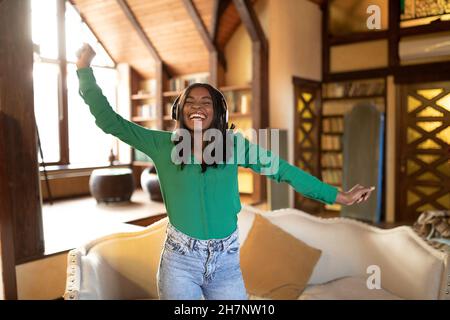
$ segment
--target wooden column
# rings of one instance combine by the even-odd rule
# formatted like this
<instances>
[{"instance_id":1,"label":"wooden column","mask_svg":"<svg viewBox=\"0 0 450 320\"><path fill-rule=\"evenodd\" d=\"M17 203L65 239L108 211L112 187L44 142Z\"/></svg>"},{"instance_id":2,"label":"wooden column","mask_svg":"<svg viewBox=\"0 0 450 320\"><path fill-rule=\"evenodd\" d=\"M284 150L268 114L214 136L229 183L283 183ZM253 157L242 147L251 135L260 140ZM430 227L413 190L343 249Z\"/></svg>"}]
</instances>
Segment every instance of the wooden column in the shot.
<instances>
[{"instance_id":1,"label":"wooden column","mask_svg":"<svg viewBox=\"0 0 450 320\"><path fill-rule=\"evenodd\" d=\"M17 299L17 291L15 265L14 238L14 227L11 215L11 196L9 184L5 178L9 169L6 166L6 148L5 135L1 128L4 128L6 115L0 109L0 264L0 273L1 277L0 284L0 300L5 299Z\"/></svg>"},{"instance_id":2,"label":"wooden column","mask_svg":"<svg viewBox=\"0 0 450 320\"><path fill-rule=\"evenodd\" d=\"M0 4L0 108L1 121L0 132L1 137L0 154L0 221L1 230L2 242L3 279L8 297L14 298L15 284L15 273L11 269L17 264L42 256L44 251L42 221L39 188L39 179L34 108L32 68L33 68L33 51L31 39L30 12L30 0L2 0Z\"/></svg>"},{"instance_id":3,"label":"wooden column","mask_svg":"<svg viewBox=\"0 0 450 320\"><path fill-rule=\"evenodd\" d=\"M266 38L257 16L253 9L251 2L247 0L233 0L234 4L245 27L250 36L252 43L252 52L253 56L252 63L252 110L254 129L262 129L268 127L269 111L268 105L269 97L268 76L269 68L269 57L268 42ZM258 175L254 175L254 192L252 196L254 202L260 202L266 199L266 178ZM254 112L257 110L261 112Z\"/></svg>"}]
</instances>

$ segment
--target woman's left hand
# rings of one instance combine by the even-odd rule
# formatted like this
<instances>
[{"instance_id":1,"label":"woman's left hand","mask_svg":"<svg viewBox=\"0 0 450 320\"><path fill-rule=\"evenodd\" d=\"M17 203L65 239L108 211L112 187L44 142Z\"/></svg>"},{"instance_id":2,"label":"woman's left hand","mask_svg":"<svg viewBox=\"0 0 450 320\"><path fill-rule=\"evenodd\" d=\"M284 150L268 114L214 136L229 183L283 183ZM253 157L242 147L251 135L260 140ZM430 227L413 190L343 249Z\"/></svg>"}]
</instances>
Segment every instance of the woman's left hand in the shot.
<instances>
[{"instance_id":1,"label":"woman's left hand","mask_svg":"<svg viewBox=\"0 0 450 320\"><path fill-rule=\"evenodd\" d=\"M369 197L371 193L375 188L376 187L365 187L358 184L346 192L342 192L340 191L337 196L335 202L342 205L352 205L356 203L360 203L366 201Z\"/></svg>"}]
</instances>

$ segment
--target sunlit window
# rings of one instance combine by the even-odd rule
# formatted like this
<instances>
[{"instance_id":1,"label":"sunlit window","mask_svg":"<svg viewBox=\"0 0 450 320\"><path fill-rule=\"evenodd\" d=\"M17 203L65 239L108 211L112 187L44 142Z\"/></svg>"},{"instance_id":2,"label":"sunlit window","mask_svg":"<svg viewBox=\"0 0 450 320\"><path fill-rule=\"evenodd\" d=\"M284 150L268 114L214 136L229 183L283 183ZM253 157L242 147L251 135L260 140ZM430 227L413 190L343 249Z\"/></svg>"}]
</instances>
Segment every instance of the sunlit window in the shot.
<instances>
[{"instance_id":1,"label":"sunlit window","mask_svg":"<svg viewBox=\"0 0 450 320\"><path fill-rule=\"evenodd\" d=\"M34 97L35 115L43 153L45 162L58 162L60 159L59 134L59 89L60 77L59 66L56 64L35 62L33 71L34 87Z\"/></svg>"},{"instance_id":2,"label":"sunlit window","mask_svg":"<svg viewBox=\"0 0 450 320\"><path fill-rule=\"evenodd\" d=\"M77 59L75 55L76 51L81 47L84 42L88 43L92 46L96 53L96 57L92 60L92 65L99 66L106 66L113 67L114 63L88 27L85 23L83 23L78 13L73 6L67 3L66 8L66 35L67 33L66 42L67 61L75 63Z\"/></svg>"},{"instance_id":3,"label":"sunlit window","mask_svg":"<svg viewBox=\"0 0 450 320\"><path fill-rule=\"evenodd\" d=\"M57 10L57 0L31 0L32 20L32 37L33 43L39 46L39 52L41 57L44 58L57 59L58 57Z\"/></svg>"},{"instance_id":4,"label":"sunlit window","mask_svg":"<svg viewBox=\"0 0 450 320\"><path fill-rule=\"evenodd\" d=\"M79 84L76 72L76 52L85 41L92 46L97 54L91 65L99 85L112 106L116 107L116 91L117 77L114 63L75 9L70 3L66 1L65 24L66 33L60 36L57 23L58 19L57 0L31 0L32 16L32 38L35 50L35 58L33 74L34 84L35 113L45 162L52 163L82 165L97 165L107 163L111 148L116 149L116 139L104 133L97 127L88 107L78 94ZM62 107L63 99L61 69L65 65L59 60L64 58L65 53L67 61L67 86L68 130L59 126L64 126ZM66 41L66 52L62 52L60 58L58 50L58 37ZM69 146L62 146L60 140L60 132L68 132ZM63 150L69 155L69 163L62 163L60 157Z\"/></svg>"},{"instance_id":5,"label":"sunlit window","mask_svg":"<svg viewBox=\"0 0 450 320\"><path fill-rule=\"evenodd\" d=\"M69 129L69 140L70 162L74 164L96 164L108 162L108 159L111 148L115 148L115 138L106 134L95 125L95 121L87 106L78 94L78 79L76 73L76 66L73 64L69 64L67 77L68 91ZM114 69L102 68L93 68L98 83L101 87L103 93L114 108L116 97L116 72Z\"/></svg>"}]
</instances>

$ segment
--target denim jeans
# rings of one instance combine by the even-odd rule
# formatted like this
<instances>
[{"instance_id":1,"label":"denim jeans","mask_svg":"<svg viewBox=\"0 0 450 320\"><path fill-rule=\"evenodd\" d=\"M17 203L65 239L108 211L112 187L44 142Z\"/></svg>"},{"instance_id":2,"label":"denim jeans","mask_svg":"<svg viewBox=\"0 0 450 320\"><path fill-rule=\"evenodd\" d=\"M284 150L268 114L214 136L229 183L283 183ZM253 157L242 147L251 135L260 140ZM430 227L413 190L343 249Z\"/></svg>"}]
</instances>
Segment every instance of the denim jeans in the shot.
<instances>
[{"instance_id":1,"label":"denim jeans","mask_svg":"<svg viewBox=\"0 0 450 320\"><path fill-rule=\"evenodd\" d=\"M169 222L166 232L166 238L163 251L161 255L157 278L157 282L159 298L163 300L198 300L203 298L209 300L247 300L248 298L241 271L239 256L240 251L239 246L238 228L228 237L221 239L202 240L193 238L179 231Z\"/></svg>"}]
</instances>

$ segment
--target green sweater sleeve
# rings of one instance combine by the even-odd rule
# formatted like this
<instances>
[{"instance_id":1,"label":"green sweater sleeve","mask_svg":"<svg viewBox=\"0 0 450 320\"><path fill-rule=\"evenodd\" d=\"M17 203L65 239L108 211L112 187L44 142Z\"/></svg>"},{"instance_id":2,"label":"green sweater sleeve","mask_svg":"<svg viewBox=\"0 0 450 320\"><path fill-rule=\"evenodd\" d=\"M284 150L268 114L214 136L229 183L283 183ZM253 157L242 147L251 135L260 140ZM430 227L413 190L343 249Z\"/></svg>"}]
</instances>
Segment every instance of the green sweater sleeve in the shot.
<instances>
[{"instance_id":1,"label":"green sweater sleeve","mask_svg":"<svg viewBox=\"0 0 450 320\"><path fill-rule=\"evenodd\" d=\"M158 131L145 128L125 119L113 110L107 99L103 94L100 88L97 84L92 68L84 68L76 70L79 81L79 93L85 102L89 107L91 114L94 116L96 125L106 133L111 134L126 143L150 156L153 160L158 153Z\"/></svg>"},{"instance_id":2,"label":"green sweater sleeve","mask_svg":"<svg viewBox=\"0 0 450 320\"><path fill-rule=\"evenodd\" d=\"M309 198L328 204L334 204L339 190L334 186L325 183L308 173L297 167L290 164L278 156L256 144L251 143L248 139L243 138L243 135L237 134L238 140L242 138L241 145L243 147L237 149L238 157L237 161L240 166L248 168L257 173L265 175L269 178L279 183L285 182L292 186L297 192Z\"/></svg>"}]
</instances>

